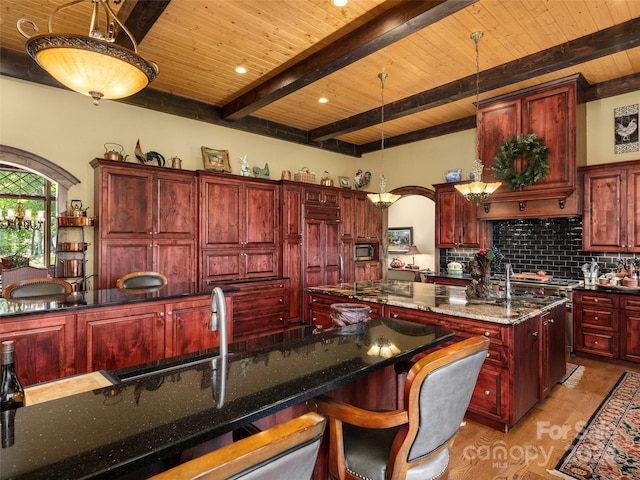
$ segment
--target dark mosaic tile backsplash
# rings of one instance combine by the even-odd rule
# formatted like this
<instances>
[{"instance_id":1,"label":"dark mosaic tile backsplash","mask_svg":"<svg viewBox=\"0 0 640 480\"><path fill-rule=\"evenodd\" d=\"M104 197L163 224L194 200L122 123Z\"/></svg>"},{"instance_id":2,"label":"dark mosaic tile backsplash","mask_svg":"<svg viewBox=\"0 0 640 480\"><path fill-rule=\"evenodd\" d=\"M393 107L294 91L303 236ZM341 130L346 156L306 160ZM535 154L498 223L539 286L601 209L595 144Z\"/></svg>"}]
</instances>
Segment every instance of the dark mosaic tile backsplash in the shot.
<instances>
[{"instance_id":1,"label":"dark mosaic tile backsplash","mask_svg":"<svg viewBox=\"0 0 640 480\"><path fill-rule=\"evenodd\" d=\"M514 272L534 272L542 270L555 277L581 279L583 275L581 269L582 265L596 259L602 272L617 271L617 263L620 258L626 259L634 258L634 254L625 254L582 251L582 218L564 218L562 219L534 219L499 221L493 221L493 246L498 247L505 256L504 262L512 263ZM466 264L477 249L440 249L440 269L445 270L448 263L454 261Z\"/></svg>"}]
</instances>

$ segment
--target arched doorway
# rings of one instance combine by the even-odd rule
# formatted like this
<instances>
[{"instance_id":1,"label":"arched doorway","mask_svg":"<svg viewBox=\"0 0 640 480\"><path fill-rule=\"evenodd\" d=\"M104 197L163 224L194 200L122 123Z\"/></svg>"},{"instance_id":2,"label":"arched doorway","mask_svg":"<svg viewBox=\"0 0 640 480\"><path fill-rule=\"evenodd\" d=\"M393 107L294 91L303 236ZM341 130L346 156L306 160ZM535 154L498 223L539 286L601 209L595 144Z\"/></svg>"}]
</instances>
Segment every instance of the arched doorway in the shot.
<instances>
[{"instance_id":1,"label":"arched doorway","mask_svg":"<svg viewBox=\"0 0 640 480\"><path fill-rule=\"evenodd\" d=\"M388 228L396 228L413 227L413 242L423 254L415 258L416 263L423 269L437 269L439 261L435 247L435 190L420 186L405 186L392 189L392 193L401 195L400 199L389 208L386 224ZM398 258L405 263L412 263L414 258L387 252L386 265L394 258Z\"/></svg>"}]
</instances>

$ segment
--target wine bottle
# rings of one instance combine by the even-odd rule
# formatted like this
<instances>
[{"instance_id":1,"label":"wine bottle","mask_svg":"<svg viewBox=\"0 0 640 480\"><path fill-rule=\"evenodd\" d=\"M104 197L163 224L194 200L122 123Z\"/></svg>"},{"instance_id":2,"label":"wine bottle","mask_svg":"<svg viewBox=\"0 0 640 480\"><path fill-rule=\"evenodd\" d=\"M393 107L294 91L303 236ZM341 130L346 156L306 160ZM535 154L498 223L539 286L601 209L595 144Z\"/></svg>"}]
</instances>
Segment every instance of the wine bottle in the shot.
<instances>
[{"instance_id":1,"label":"wine bottle","mask_svg":"<svg viewBox=\"0 0 640 480\"><path fill-rule=\"evenodd\" d=\"M13 341L4 341L2 344L2 359L0 385L0 411L3 411L24 406L25 401L24 390L15 370L15 349Z\"/></svg>"},{"instance_id":2,"label":"wine bottle","mask_svg":"<svg viewBox=\"0 0 640 480\"><path fill-rule=\"evenodd\" d=\"M15 421L16 409L7 409L9 410L0 411L0 427L1 433L0 435L1 439L0 444L2 449L11 447L15 442Z\"/></svg>"}]
</instances>

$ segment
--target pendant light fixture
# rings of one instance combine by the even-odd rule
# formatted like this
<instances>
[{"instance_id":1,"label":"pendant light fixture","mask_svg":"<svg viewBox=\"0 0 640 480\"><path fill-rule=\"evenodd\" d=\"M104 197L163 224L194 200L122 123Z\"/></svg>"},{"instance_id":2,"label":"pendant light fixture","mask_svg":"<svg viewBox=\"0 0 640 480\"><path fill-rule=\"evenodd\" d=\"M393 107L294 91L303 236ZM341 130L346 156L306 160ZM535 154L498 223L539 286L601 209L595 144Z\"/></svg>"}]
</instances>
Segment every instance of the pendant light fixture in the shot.
<instances>
[{"instance_id":1,"label":"pendant light fixture","mask_svg":"<svg viewBox=\"0 0 640 480\"><path fill-rule=\"evenodd\" d=\"M469 183L455 185L455 188L463 195L466 200L471 201L477 204L486 201L495 190L500 187L501 182L487 183L482 182L483 163L480 159L479 134L476 132L476 158L473 163L472 170L471 170L473 181ZM478 118L479 94L479 76L480 72L479 59L479 43L484 33L479 31L471 33L471 39L475 41L476 61L476 100L475 104L476 122Z\"/></svg>"},{"instance_id":2,"label":"pendant light fixture","mask_svg":"<svg viewBox=\"0 0 640 480\"><path fill-rule=\"evenodd\" d=\"M87 36L64 33L54 33L52 29L53 17L59 11L86 0L73 0L54 9L48 17L48 33L30 36L23 31L22 24L29 23L36 32L40 30L32 20L24 18L18 19L17 28L20 34L28 39L25 45L27 52L39 65L61 83L72 90L92 97L94 105L98 105L100 99L115 99L127 97L141 90L154 80L158 73L158 66L138 55L136 42L131 33L117 17L110 6L108 0L89 0L92 4L93 10ZM126 33L133 47L133 51L113 43L120 29ZM98 20L101 6L106 16L106 34L99 31Z\"/></svg>"},{"instance_id":3,"label":"pendant light fixture","mask_svg":"<svg viewBox=\"0 0 640 480\"><path fill-rule=\"evenodd\" d=\"M400 198L400 195L396 195L391 193L385 192L386 184L386 177L381 173L379 180L380 193L367 195L368 199L378 208L383 209L389 208L392 204ZM384 169L384 90L385 81L388 75L384 72L382 72L377 75L381 82L381 163Z\"/></svg>"}]
</instances>

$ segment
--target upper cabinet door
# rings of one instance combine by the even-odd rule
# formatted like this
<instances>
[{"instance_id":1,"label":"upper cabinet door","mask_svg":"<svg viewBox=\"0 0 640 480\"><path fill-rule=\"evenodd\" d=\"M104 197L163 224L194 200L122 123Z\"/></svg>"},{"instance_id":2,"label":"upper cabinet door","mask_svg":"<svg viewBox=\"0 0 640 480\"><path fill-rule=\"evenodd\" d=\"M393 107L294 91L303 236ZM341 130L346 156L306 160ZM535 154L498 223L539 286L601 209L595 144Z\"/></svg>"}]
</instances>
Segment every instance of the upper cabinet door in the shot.
<instances>
[{"instance_id":1,"label":"upper cabinet door","mask_svg":"<svg viewBox=\"0 0 640 480\"><path fill-rule=\"evenodd\" d=\"M237 247L241 245L243 227L241 223L241 216L242 184L231 180L223 181L219 179L206 177L202 179L201 194L201 213L202 247Z\"/></svg>"},{"instance_id":2,"label":"upper cabinet door","mask_svg":"<svg viewBox=\"0 0 640 480\"><path fill-rule=\"evenodd\" d=\"M156 197L154 217L154 235L164 238L193 239L196 228L194 221L197 216L195 175L187 173L182 176L174 170L167 173L158 173L154 184L154 188Z\"/></svg>"},{"instance_id":3,"label":"upper cabinet door","mask_svg":"<svg viewBox=\"0 0 640 480\"><path fill-rule=\"evenodd\" d=\"M521 102L516 100L501 102L484 107L478 111L478 137L480 156L484 166L483 177L486 182L494 182L499 181L494 178L490 169L491 166L500 146L507 139L521 134Z\"/></svg>"},{"instance_id":4,"label":"upper cabinet door","mask_svg":"<svg viewBox=\"0 0 640 480\"><path fill-rule=\"evenodd\" d=\"M129 168L110 167L104 169L103 182L96 184L96 188L102 188L101 196L103 200L100 206L99 219L100 233L102 238L126 238L132 235L153 235L153 201L152 174L144 171L139 171Z\"/></svg>"},{"instance_id":5,"label":"upper cabinet door","mask_svg":"<svg viewBox=\"0 0 640 480\"><path fill-rule=\"evenodd\" d=\"M242 223L245 229L243 241L245 247L278 247L278 234L279 230L278 219L278 209L279 201L277 185L264 183L246 183L244 186L244 209Z\"/></svg>"},{"instance_id":6,"label":"upper cabinet door","mask_svg":"<svg viewBox=\"0 0 640 480\"><path fill-rule=\"evenodd\" d=\"M546 90L523 98L522 110L522 133L534 133L543 140L550 151L548 158L549 162L549 175L534 185L527 187L532 190L566 186L573 187L576 173L576 124L575 120L576 100L576 89L574 85L567 85L560 87Z\"/></svg>"}]
</instances>

